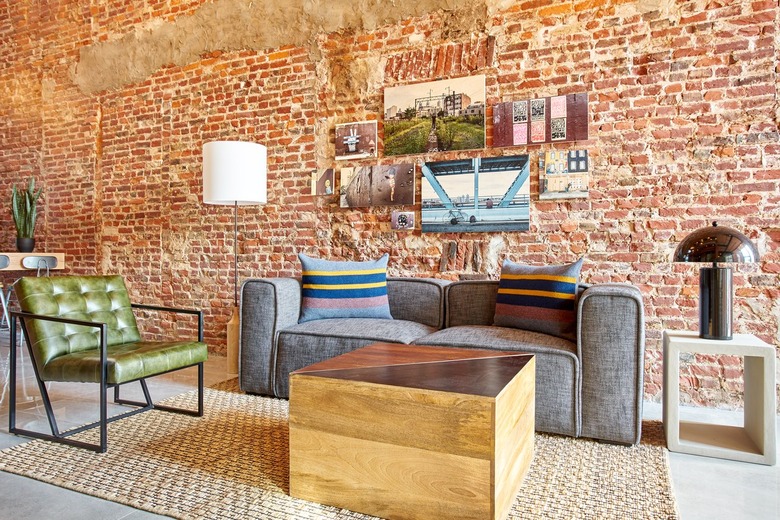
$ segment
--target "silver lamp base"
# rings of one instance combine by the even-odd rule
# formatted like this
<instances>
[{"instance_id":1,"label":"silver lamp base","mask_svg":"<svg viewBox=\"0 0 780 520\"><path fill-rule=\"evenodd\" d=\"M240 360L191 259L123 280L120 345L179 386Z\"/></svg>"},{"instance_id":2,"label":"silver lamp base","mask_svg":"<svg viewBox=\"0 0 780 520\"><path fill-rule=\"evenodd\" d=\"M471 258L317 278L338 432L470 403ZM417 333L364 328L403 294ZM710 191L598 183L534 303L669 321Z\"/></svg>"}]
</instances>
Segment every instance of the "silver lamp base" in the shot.
<instances>
[{"instance_id":1,"label":"silver lamp base","mask_svg":"<svg viewBox=\"0 0 780 520\"><path fill-rule=\"evenodd\" d=\"M700 269L700 337L705 339L732 340L732 269L727 267L718 267L714 266Z\"/></svg>"}]
</instances>

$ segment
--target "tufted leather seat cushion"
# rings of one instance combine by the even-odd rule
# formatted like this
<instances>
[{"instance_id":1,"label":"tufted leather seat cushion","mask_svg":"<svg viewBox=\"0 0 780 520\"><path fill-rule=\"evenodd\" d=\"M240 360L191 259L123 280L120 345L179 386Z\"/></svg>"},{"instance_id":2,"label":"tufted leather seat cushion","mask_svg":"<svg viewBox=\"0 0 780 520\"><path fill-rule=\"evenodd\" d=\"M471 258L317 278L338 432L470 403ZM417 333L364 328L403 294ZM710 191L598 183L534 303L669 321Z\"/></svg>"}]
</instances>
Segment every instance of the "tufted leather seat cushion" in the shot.
<instances>
[{"instance_id":1,"label":"tufted leather seat cushion","mask_svg":"<svg viewBox=\"0 0 780 520\"><path fill-rule=\"evenodd\" d=\"M20 308L26 312L79 320L106 323L107 329L108 384L117 384L170 371L204 361L207 357L207 344L198 341L142 342L124 281L121 276L63 276L59 277L24 277L16 284L15 289ZM99 328L29 319L27 329L39 375L44 380L100 382Z\"/></svg>"},{"instance_id":2,"label":"tufted leather seat cushion","mask_svg":"<svg viewBox=\"0 0 780 520\"><path fill-rule=\"evenodd\" d=\"M107 361L107 384L119 384L189 366L206 360L206 344L193 341L167 342L140 342L116 345L109 347ZM99 382L100 357L98 349L77 352L55 358L46 365L41 373L41 379L46 380L82 382Z\"/></svg>"}]
</instances>

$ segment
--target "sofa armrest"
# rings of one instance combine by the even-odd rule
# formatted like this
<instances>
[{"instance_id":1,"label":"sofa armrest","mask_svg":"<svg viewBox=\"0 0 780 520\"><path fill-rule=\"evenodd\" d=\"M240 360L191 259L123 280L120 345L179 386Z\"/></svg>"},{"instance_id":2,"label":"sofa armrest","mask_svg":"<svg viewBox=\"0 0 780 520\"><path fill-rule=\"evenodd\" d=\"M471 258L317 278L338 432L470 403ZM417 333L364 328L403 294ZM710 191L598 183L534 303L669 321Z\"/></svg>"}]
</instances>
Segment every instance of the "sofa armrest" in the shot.
<instances>
[{"instance_id":1,"label":"sofa armrest","mask_svg":"<svg viewBox=\"0 0 780 520\"><path fill-rule=\"evenodd\" d=\"M599 284L586 289L579 298L578 307L577 348L582 367L581 386L581 404L582 416L581 435L623 444L637 444L641 435L645 340L643 303L641 293L636 287L625 284Z\"/></svg>"},{"instance_id":2,"label":"sofa armrest","mask_svg":"<svg viewBox=\"0 0 780 520\"><path fill-rule=\"evenodd\" d=\"M270 278L266 279L248 279L241 286L239 353L239 385L242 391L273 396L272 382L276 353L276 340L278 331L297 323L300 315L301 299L301 288L299 280L292 278Z\"/></svg>"}]
</instances>

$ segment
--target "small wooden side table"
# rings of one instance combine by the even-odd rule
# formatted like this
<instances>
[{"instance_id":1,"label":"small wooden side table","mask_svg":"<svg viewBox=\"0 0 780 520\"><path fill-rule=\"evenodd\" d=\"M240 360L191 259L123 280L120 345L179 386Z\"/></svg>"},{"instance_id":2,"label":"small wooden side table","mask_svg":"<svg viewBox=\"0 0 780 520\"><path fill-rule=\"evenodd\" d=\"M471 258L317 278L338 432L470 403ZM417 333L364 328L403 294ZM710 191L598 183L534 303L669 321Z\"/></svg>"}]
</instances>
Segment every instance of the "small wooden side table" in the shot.
<instances>
[{"instance_id":1,"label":"small wooden side table","mask_svg":"<svg viewBox=\"0 0 780 520\"><path fill-rule=\"evenodd\" d=\"M735 334L731 340L719 340L701 339L696 332L664 330L663 335L664 355L663 406L663 419L668 449L672 451L770 465L776 464L777 447L776 438L775 349L751 334ZM744 361L744 414L743 427L681 421L679 417L679 392L680 352L741 356Z\"/></svg>"},{"instance_id":2,"label":"small wooden side table","mask_svg":"<svg viewBox=\"0 0 780 520\"><path fill-rule=\"evenodd\" d=\"M64 253L36 253L0 252L0 270L15 271L38 270L61 270L65 268L65 258Z\"/></svg>"}]
</instances>

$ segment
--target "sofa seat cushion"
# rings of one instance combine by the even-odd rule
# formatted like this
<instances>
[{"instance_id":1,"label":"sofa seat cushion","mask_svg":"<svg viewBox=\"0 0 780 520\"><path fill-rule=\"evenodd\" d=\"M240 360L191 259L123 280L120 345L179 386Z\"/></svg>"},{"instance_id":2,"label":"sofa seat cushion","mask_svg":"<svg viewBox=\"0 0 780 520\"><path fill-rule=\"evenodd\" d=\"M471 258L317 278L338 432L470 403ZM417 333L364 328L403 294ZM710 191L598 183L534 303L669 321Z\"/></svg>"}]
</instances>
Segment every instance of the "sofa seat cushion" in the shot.
<instances>
[{"instance_id":1,"label":"sofa seat cushion","mask_svg":"<svg viewBox=\"0 0 780 520\"><path fill-rule=\"evenodd\" d=\"M442 329L417 340L417 344L447 345L465 348L483 348L495 350L522 351L534 352L549 350L561 353L569 353L576 356L576 343L564 339L546 334L508 327L475 325L464 325Z\"/></svg>"},{"instance_id":2,"label":"sofa seat cushion","mask_svg":"<svg viewBox=\"0 0 780 520\"><path fill-rule=\"evenodd\" d=\"M573 436L578 436L581 428L581 404L579 398L581 371L576 352L576 343L557 337L541 333L505 327L477 325L466 325L447 328L418 339L415 344L425 345L526 352L534 354L536 358L536 430Z\"/></svg>"},{"instance_id":3,"label":"sofa seat cushion","mask_svg":"<svg viewBox=\"0 0 780 520\"><path fill-rule=\"evenodd\" d=\"M288 373L311 364L343 354L373 343L381 342L409 344L421 337L438 330L433 327L412 321L402 320L390 320L374 318L339 318L309 321L297 324L284 329L278 332L273 385L275 396L289 398Z\"/></svg>"}]
</instances>

